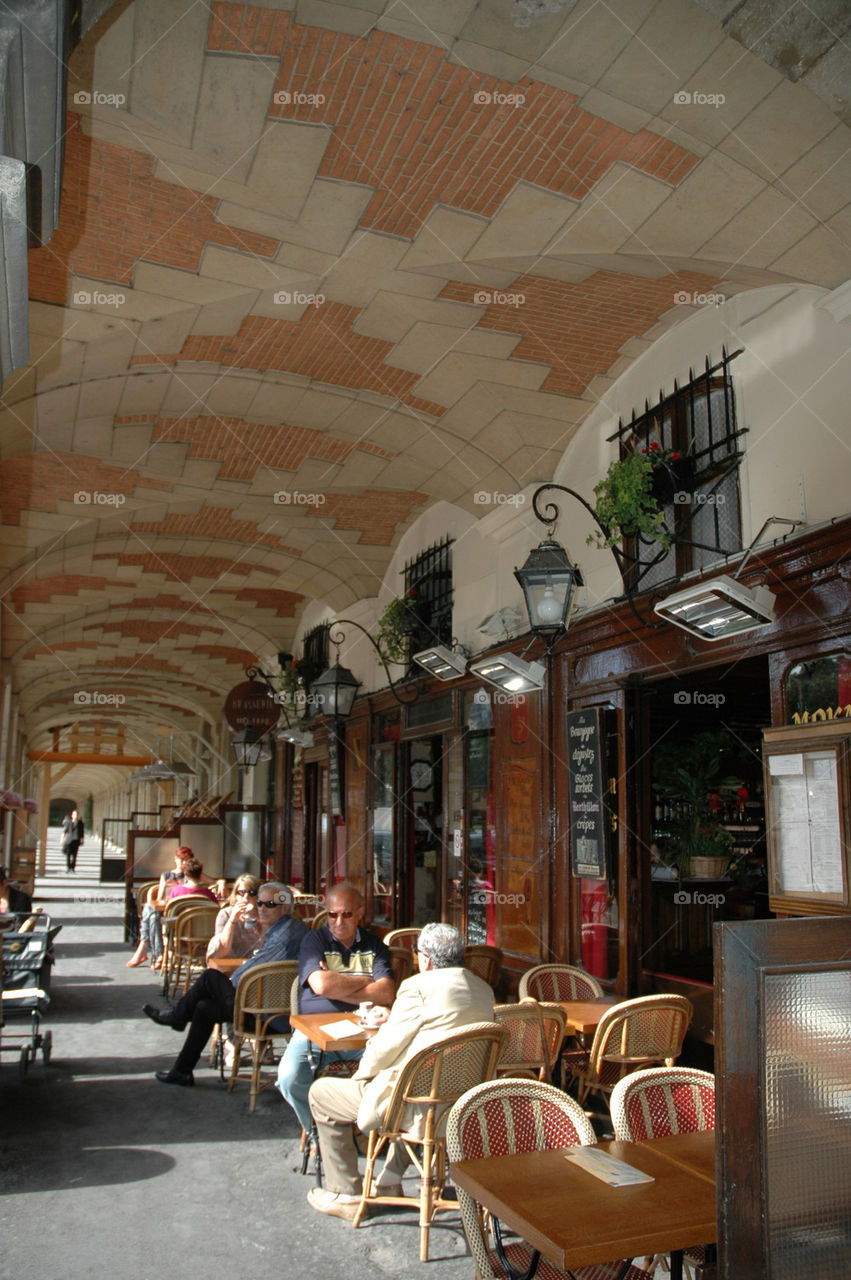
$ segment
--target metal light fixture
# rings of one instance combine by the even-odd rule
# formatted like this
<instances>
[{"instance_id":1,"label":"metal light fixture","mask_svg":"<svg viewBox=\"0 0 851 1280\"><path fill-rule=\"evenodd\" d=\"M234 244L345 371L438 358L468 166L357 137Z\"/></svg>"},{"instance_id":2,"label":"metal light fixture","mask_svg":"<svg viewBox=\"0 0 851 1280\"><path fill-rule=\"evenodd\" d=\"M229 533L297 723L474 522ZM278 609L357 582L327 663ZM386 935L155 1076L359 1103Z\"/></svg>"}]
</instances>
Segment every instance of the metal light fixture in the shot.
<instances>
[{"instance_id":1,"label":"metal light fixture","mask_svg":"<svg viewBox=\"0 0 851 1280\"><path fill-rule=\"evenodd\" d=\"M416 686L408 691L408 696L402 697L390 673L387 663L379 645L366 629L359 623L351 619L344 618L334 620L328 624L328 637L337 649L335 664L310 683L310 696L316 700L319 712L342 720L350 714L360 683L351 671L339 664L339 651L346 638L344 631L332 632L333 627L353 627L364 635L373 647L387 675L389 689L396 701L403 705L415 701L420 695L420 689Z\"/></svg>"},{"instance_id":2,"label":"metal light fixture","mask_svg":"<svg viewBox=\"0 0 851 1280\"><path fill-rule=\"evenodd\" d=\"M575 600L576 588L583 583L580 571L570 560L564 548L550 536L530 552L523 567L515 570L515 577L522 587L531 630L543 638L548 651L558 637L566 631Z\"/></svg>"},{"instance_id":3,"label":"metal light fixture","mask_svg":"<svg viewBox=\"0 0 851 1280\"><path fill-rule=\"evenodd\" d=\"M537 662L527 662L522 658L510 653L504 653L494 657L482 658L470 664L470 671L505 691L511 693L522 693L539 690L543 687L545 672L544 664Z\"/></svg>"},{"instance_id":4,"label":"metal light fixture","mask_svg":"<svg viewBox=\"0 0 851 1280\"><path fill-rule=\"evenodd\" d=\"M279 731L276 735L278 741L289 743L297 747L303 748L312 747L314 743L314 735L310 730L302 729L292 726Z\"/></svg>"},{"instance_id":5,"label":"metal light fixture","mask_svg":"<svg viewBox=\"0 0 851 1280\"><path fill-rule=\"evenodd\" d=\"M340 665L339 661L311 682L310 690L316 701L320 713L340 718L346 718L350 714L360 683L350 670Z\"/></svg>"},{"instance_id":6,"label":"metal light fixture","mask_svg":"<svg viewBox=\"0 0 851 1280\"><path fill-rule=\"evenodd\" d=\"M775 595L764 586L747 587L738 580L753 555L766 529L774 525L786 525L792 530L801 525L803 521L772 515L767 518L746 550L743 558L732 578L726 575L689 587L658 602L653 609L657 615L700 639L711 641L723 640L769 624L774 620Z\"/></svg>"},{"instance_id":7,"label":"metal light fixture","mask_svg":"<svg viewBox=\"0 0 851 1280\"><path fill-rule=\"evenodd\" d=\"M252 768L256 766L260 758L263 746L262 736L253 727L250 721L231 739L231 745L237 765L243 768Z\"/></svg>"},{"instance_id":8,"label":"metal light fixture","mask_svg":"<svg viewBox=\"0 0 851 1280\"><path fill-rule=\"evenodd\" d=\"M413 655L413 661L417 663L430 673L442 681L449 681L465 674L467 663L467 657L458 649L452 650L441 644L437 644Z\"/></svg>"},{"instance_id":9,"label":"metal light fixture","mask_svg":"<svg viewBox=\"0 0 851 1280\"><path fill-rule=\"evenodd\" d=\"M707 582L698 584L676 593L657 603L654 608L656 614L696 637L708 641L723 640L769 624L774 620L774 595L766 587L760 586L750 588L726 575Z\"/></svg>"}]
</instances>

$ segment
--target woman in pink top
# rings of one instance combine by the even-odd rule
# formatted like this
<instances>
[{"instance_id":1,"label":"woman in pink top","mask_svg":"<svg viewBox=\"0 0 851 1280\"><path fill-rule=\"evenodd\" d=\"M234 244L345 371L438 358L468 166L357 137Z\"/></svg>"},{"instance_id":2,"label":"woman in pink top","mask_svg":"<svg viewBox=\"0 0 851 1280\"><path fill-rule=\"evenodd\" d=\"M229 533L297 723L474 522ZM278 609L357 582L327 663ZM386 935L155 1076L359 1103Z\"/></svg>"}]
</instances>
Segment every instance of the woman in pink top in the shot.
<instances>
[{"instance_id":1,"label":"woman in pink top","mask_svg":"<svg viewBox=\"0 0 851 1280\"><path fill-rule=\"evenodd\" d=\"M203 866L195 859L183 863L183 872L184 880L182 884L178 884L172 887L168 895L168 901L187 895L203 896L218 904L218 899L214 892L200 882L203 875Z\"/></svg>"}]
</instances>

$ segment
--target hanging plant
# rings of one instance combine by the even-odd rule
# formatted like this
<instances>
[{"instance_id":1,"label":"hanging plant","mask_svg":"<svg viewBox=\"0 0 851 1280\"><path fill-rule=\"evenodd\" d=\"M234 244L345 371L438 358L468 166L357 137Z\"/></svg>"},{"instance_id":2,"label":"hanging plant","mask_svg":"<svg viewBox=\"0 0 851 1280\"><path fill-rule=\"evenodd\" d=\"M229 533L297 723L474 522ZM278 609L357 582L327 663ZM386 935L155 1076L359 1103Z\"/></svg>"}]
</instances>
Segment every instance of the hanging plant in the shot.
<instances>
[{"instance_id":1,"label":"hanging plant","mask_svg":"<svg viewBox=\"0 0 851 1280\"><path fill-rule=\"evenodd\" d=\"M377 644L385 662L406 665L409 658L409 639L418 621L412 607L416 599L416 590L412 589L403 597L394 597L385 607L378 621Z\"/></svg>"},{"instance_id":2,"label":"hanging plant","mask_svg":"<svg viewBox=\"0 0 851 1280\"><path fill-rule=\"evenodd\" d=\"M677 488L686 488L689 482L685 472L691 464L675 450L661 448L655 441L648 446L629 453L611 463L605 476L594 488L596 499L595 512L602 528L588 536L588 544L613 547L624 539L640 537L647 541L656 541L666 550L671 546L671 535L659 504L674 494Z\"/></svg>"},{"instance_id":3,"label":"hanging plant","mask_svg":"<svg viewBox=\"0 0 851 1280\"><path fill-rule=\"evenodd\" d=\"M291 663L282 668L282 672L277 681L278 691L283 697L287 705L295 705L297 694L302 688L300 668L300 662L294 659Z\"/></svg>"}]
</instances>

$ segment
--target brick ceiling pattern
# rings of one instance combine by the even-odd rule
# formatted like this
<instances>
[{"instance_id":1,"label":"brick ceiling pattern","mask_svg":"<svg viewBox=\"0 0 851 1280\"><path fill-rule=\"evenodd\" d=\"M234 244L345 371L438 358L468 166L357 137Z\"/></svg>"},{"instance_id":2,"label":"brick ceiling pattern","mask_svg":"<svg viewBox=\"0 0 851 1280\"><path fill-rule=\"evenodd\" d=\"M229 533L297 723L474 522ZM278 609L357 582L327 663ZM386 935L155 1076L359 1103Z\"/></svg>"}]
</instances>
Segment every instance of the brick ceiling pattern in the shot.
<instances>
[{"instance_id":1,"label":"brick ceiling pattern","mask_svg":"<svg viewBox=\"0 0 851 1280\"><path fill-rule=\"evenodd\" d=\"M477 488L512 490L553 473L569 439L621 371L660 331L690 318L703 295L798 279L831 288L851 275L846 239L851 169L848 130L805 90L790 105L789 86L686 0L649 0L631 33L606 6L551 16L522 33L500 18L498 0L431 8L432 30L389 0L366 5L180 3L181 22L143 0L131 0L118 22L97 27L72 57L60 224L51 242L30 252L31 365L9 379L0 398L1 655L21 696L22 719L36 738L77 689L132 677L145 715L184 717L188 705L215 729L224 695L251 661L291 650L303 609L315 600L336 614L380 590L401 535L432 502L448 501L478 517ZM678 110L674 94L723 81L729 97L721 109ZM77 86L124 94L122 108L78 105Z\"/></svg>"},{"instance_id":2,"label":"brick ceiling pattern","mask_svg":"<svg viewBox=\"0 0 851 1280\"><path fill-rule=\"evenodd\" d=\"M439 203L491 218L518 181L527 181L580 201L618 160L671 184L679 183L697 162L697 155L644 129L633 134L577 107L575 96L549 85L523 78L515 84L453 64L445 50L376 30L365 40L285 22L286 13L280 17L287 36L269 116L315 124L330 124L334 129L319 172L324 177L378 187L361 224L391 234L411 237ZM245 5L222 6L210 29L210 49L221 48L223 29L241 30L246 21Z\"/></svg>"},{"instance_id":3,"label":"brick ceiling pattern","mask_svg":"<svg viewBox=\"0 0 851 1280\"><path fill-rule=\"evenodd\" d=\"M141 260L165 264L191 271L197 270L204 245L213 243L270 259L279 247L275 240L223 225L216 215L217 201L210 196L153 178L154 161L125 149L85 137L77 117L69 114L67 124L60 224L50 244L29 254L29 285L31 298L62 305L66 303L70 273L116 284L130 284L135 264Z\"/></svg>"}]
</instances>

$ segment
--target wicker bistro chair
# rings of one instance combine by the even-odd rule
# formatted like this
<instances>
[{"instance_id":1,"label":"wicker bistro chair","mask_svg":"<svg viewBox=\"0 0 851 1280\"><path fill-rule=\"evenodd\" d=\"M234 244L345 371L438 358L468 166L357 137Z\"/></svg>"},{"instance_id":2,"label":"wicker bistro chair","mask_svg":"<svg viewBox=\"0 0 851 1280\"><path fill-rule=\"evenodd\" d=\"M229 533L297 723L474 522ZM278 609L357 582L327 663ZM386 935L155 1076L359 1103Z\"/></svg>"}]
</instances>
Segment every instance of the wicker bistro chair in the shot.
<instances>
[{"instance_id":1,"label":"wicker bistro chair","mask_svg":"<svg viewBox=\"0 0 851 1280\"><path fill-rule=\"evenodd\" d=\"M508 1032L508 1039L496 1069L496 1077L530 1077L549 1083L560 1052L566 1020L566 1012L558 1005L526 1000L520 1003L494 1006L494 1018Z\"/></svg>"},{"instance_id":2,"label":"wicker bistro chair","mask_svg":"<svg viewBox=\"0 0 851 1280\"><path fill-rule=\"evenodd\" d=\"M636 998L614 1005L604 1013L597 1027L591 1047L587 1054L571 1055L570 1068L577 1085L577 1098L582 1105L592 1093L606 1099L621 1078L643 1067L663 1064L673 1066L682 1049L682 1044L693 1014L692 1003L682 995L664 994Z\"/></svg>"},{"instance_id":3,"label":"wicker bistro chair","mask_svg":"<svg viewBox=\"0 0 851 1280\"><path fill-rule=\"evenodd\" d=\"M412 953L416 952L420 929L419 927L405 927L392 930L386 934L383 940L388 947L404 947Z\"/></svg>"},{"instance_id":4,"label":"wicker bistro chair","mask_svg":"<svg viewBox=\"0 0 851 1280\"><path fill-rule=\"evenodd\" d=\"M177 919L183 912L199 906L213 906L207 894L185 894L167 902L163 911L163 925L162 994L168 996L174 976L174 966L176 961L175 946Z\"/></svg>"},{"instance_id":5,"label":"wicker bistro chair","mask_svg":"<svg viewBox=\"0 0 851 1280\"><path fill-rule=\"evenodd\" d=\"M389 948L394 979L397 989L402 981L414 974L415 964L414 953L406 947L400 946L393 946Z\"/></svg>"},{"instance_id":6,"label":"wicker bistro chair","mask_svg":"<svg viewBox=\"0 0 851 1280\"><path fill-rule=\"evenodd\" d=\"M275 1038L288 1037L290 1033L288 1016L291 1010L291 990L298 971L298 961L288 960L254 966L240 977L236 990L233 1014L234 1054L227 1091L232 1091L238 1079L245 1079L247 1075L240 1070L241 1051L244 1043L249 1044L251 1052L249 1110L254 1113L258 1094L272 1082L272 1078L261 1082L261 1069L267 1050ZM280 1025L284 1018L287 1024Z\"/></svg>"},{"instance_id":7,"label":"wicker bistro chair","mask_svg":"<svg viewBox=\"0 0 851 1280\"><path fill-rule=\"evenodd\" d=\"M370 1131L361 1198L353 1223L357 1228L370 1204L419 1205L420 1261L427 1261L430 1227L437 1212L444 1209L457 1210L457 1202L444 1199L446 1176L446 1151L444 1125L448 1109L473 1085L492 1078L507 1033L495 1023L473 1023L413 1055L399 1073L380 1128ZM418 1198L371 1195L376 1160L391 1144L401 1142L421 1176Z\"/></svg>"},{"instance_id":8,"label":"wicker bistro chair","mask_svg":"<svg viewBox=\"0 0 851 1280\"><path fill-rule=\"evenodd\" d=\"M715 1131L715 1078L711 1073L689 1068L661 1067L636 1071L619 1081L612 1090L610 1108L616 1139L634 1142L681 1133ZM706 1259L705 1246L692 1246L684 1251L684 1262L687 1267L704 1267Z\"/></svg>"},{"instance_id":9,"label":"wicker bistro chair","mask_svg":"<svg viewBox=\"0 0 851 1280\"><path fill-rule=\"evenodd\" d=\"M602 999L604 993L602 987L596 978L575 966L555 964L543 964L533 967L521 976L518 991L519 1000L530 998L540 1001L572 1001Z\"/></svg>"},{"instance_id":10,"label":"wicker bistro chair","mask_svg":"<svg viewBox=\"0 0 851 1280\"><path fill-rule=\"evenodd\" d=\"M503 953L500 948L485 944L469 944L465 946L463 966L474 973L492 987L496 986L502 963Z\"/></svg>"},{"instance_id":11,"label":"wicker bistro chair","mask_svg":"<svg viewBox=\"0 0 851 1280\"><path fill-rule=\"evenodd\" d=\"M447 1148L450 1161L502 1156L527 1151L556 1149L597 1143L593 1128L579 1104L554 1086L538 1081L503 1079L482 1084L468 1091L452 1108L447 1119ZM461 1187L456 1188L464 1230L474 1259L477 1280L504 1280L507 1274L486 1224L487 1214ZM608 1280L618 1275L626 1260L581 1268L567 1273L541 1257L535 1274L542 1280ZM527 1274L536 1254L525 1242L513 1241L504 1246L504 1255L517 1275ZM624 1280L650 1280L647 1272L631 1265Z\"/></svg>"},{"instance_id":12,"label":"wicker bistro chair","mask_svg":"<svg viewBox=\"0 0 851 1280\"><path fill-rule=\"evenodd\" d=\"M214 927L220 908L208 900L205 905L197 905L178 914L175 920L175 929L173 943L172 973L170 995L174 997L181 985L184 992L188 991L193 974L203 970L206 966L206 949L214 934Z\"/></svg>"}]
</instances>

